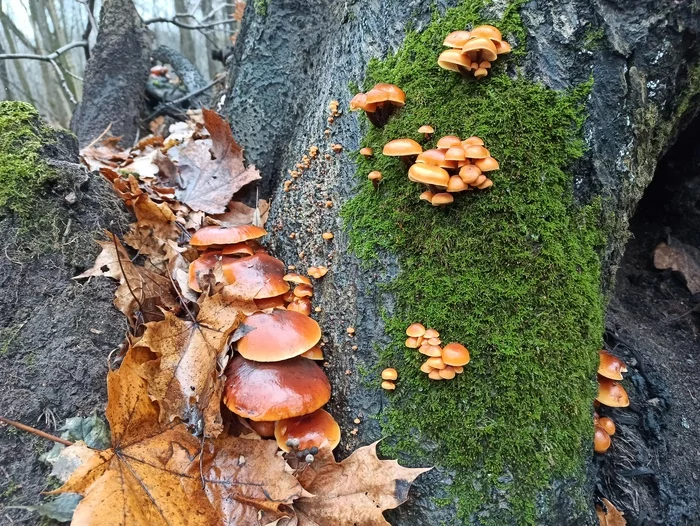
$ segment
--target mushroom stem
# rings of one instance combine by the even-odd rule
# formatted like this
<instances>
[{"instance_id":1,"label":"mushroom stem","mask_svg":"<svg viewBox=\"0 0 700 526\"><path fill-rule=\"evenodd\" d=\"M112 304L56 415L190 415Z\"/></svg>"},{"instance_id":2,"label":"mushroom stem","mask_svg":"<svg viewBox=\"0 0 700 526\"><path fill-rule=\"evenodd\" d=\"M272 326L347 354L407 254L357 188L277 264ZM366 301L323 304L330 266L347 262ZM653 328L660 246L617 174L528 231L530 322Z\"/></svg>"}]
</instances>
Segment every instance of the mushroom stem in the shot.
<instances>
[{"instance_id":1,"label":"mushroom stem","mask_svg":"<svg viewBox=\"0 0 700 526\"><path fill-rule=\"evenodd\" d=\"M63 445L70 446L74 443L56 436L55 436L45 432L24 424L2 417L0 417L0 422L10 425L14 427L23 431L28 432L45 439L50 440Z\"/></svg>"},{"instance_id":2,"label":"mushroom stem","mask_svg":"<svg viewBox=\"0 0 700 526\"><path fill-rule=\"evenodd\" d=\"M372 184L375 191L378 190L379 182L379 180L377 179L371 179Z\"/></svg>"},{"instance_id":3,"label":"mushroom stem","mask_svg":"<svg viewBox=\"0 0 700 526\"><path fill-rule=\"evenodd\" d=\"M470 70L460 65L457 65L458 69L461 76L465 78L469 77L470 71Z\"/></svg>"},{"instance_id":4,"label":"mushroom stem","mask_svg":"<svg viewBox=\"0 0 700 526\"><path fill-rule=\"evenodd\" d=\"M381 119L381 117L379 114L379 109L378 109L373 112L366 112L367 117L372 124L373 125L378 128L383 126L384 124Z\"/></svg>"}]
</instances>

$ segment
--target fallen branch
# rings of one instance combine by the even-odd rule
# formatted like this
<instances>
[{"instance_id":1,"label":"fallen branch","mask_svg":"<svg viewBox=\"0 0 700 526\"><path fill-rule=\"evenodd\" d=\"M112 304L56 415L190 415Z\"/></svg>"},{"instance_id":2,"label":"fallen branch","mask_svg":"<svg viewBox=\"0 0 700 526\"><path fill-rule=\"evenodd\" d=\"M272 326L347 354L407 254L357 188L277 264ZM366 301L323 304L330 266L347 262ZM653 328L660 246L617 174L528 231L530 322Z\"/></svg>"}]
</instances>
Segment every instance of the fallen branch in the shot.
<instances>
[{"instance_id":1,"label":"fallen branch","mask_svg":"<svg viewBox=\"0 0 700 526\"><path fill-rule=\"evenodd\" d=\"M63 445L70 446L74 444L67 440L55 436L45 432L32 427L0 416L0 422L10 425L14 427L23 431L28 432L45 439L50 440Z\"/></svg>"}]
</instances>

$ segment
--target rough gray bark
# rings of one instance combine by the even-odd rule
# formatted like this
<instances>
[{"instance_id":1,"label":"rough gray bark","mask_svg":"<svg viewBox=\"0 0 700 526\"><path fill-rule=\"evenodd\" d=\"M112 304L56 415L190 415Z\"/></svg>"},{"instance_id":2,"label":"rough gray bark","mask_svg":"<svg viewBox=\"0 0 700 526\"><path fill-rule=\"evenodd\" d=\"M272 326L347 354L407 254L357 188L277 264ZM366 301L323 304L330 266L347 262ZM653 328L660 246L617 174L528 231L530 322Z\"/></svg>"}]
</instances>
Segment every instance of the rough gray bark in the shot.
<instances>
[{"instance_id":1,"label":"rough gray bark","mask_svg":"<svg viewBox=\"0 0 700 526\"><path fill-rule=\"evenodd\" d=\"M148 76L152 36L145 27L131 0L106 0L102 7L96 44L86 65L83 88L83 101L76 109L71 120L71 128L77 135L81 146L85 146L100 135L111 125L110 134L114 136L122 136L122 144L131 145L138 136L140 114L145 102L145 87Z\"/></svg>"},{"instance_id":2,"label":"rough gray bark","mask_svg":"<svg viewBox=\"0 0 700 526\"><path fill-rule=\"evenodd\" d=\"M354 416L378 414L385 400L381 393L367 389L359 375L345 375L345 371L374 365L374 346L386 343L379 309L383 306L391 312L393 302L378 289L379 282L396 276L396 260L386 259L382 275L368 275L350 253L336 209L348 199L355 182L351 158L325 164L322 172L305 172L305 182L297 191L285 194L279 183L311 145L322 143L329 100L349 101L349 82L361 85L368 59L383 56L400 46L407 24L419 30L430 21L430 5L419 1L354 2L270 0L264 17L255 15L250 1L230 73L231 87L225 108L235 136L264 175L263 191L273 199L268 226L274 231L273 250L278 257L301 268L332 259L333 271L316 290L322 310L318 320L328 335L329 373L334 388L333 411L344 429L352 429ZM627 223L652 176L658 159L698 108L698 97L685 99L689 89L689 72L698 62L700 21L691 2L629 1L610 3L599 0L533 0L522 7L521 13L528 32L529 55L522 63L526 75L558 90L579 85L593 76L595 82L588 105L589 117L584 132L590 152L575 167L575 195L584 202L602 194L614 223L604 255L604 289L608 294L627 239ZM440 496L439 488L450 481L450 474L438 469L420 479L415 492L416 501L393 516L399 525L455 524L453 509L437 509L430 497ZM573 509L574 497L560 480L540 499L542 524L593 524L594 518ZM346 115L334 124L332 141L341 143L346 151L357 151L362 134L356 118ZM344 436L348 449L378 439L381 433L372 420L365 420L356 437ZM603 26L604 36L593 51L586 51L584 43L590 28ZM320 193L334 200L333 209L319 209L309 206ZM490 16L501 16L508 2L497 0L488 8ZM321 232L334 232L333 247L319 241ZM357 335L350 344L344 328L354 326ZM354 353L347 350L352 343L360 348ZM498 517L497 506L489 510Z\"/></svg>"},{"instance_id":3,"label":"rough gray bark","mask_svg":"<svg viewBox=\"0 0 700 526\"><path fill-rule=\"evenodd\" d=\"M181 53L167 46L162 45L152 51L152 57L160 62L170 64L177 75L182 81L186 88L189 94L206 86L207 82L196 66ZM206 105L209 100L209 96L205 92L199 96L191 98L191 102ZM187 33L187 30L182 31Z\"/></svg>"}]
</instances>

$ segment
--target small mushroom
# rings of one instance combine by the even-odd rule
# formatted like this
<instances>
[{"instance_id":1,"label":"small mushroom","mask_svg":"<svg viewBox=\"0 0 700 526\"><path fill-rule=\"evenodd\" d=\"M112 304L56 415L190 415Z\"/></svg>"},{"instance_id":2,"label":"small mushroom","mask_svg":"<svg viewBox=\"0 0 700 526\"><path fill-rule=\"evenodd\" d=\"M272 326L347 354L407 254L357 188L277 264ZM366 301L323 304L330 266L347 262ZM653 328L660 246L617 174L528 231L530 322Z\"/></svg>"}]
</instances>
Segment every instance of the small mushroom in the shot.
<instances>
[{"instance_id":1,"label":"small mushroom","mask_svg":"<svg viewBox=\"0 0 700 526\"><path fill-rule=\"evenodd\" d=\"M371 181L374 188L376 190L378 189L379 183L382 179L382 175L381 172L377 171L373 171L368 174L368 179Z\"/></svg>"},{"instance_id":2,"label":"small mushroom","mask_svg":"<svg viewBox=\"0 0 700 526\"><path fill-rule=\"evenodd\" d=\"M373 156L373 149L369 147L364 147L360 149L359 153L364 156L368 158Z\"/></svg>"},{"instance_id":3,"label":"small mushroom","mask_svg":"<svg viewBox=\"0 0 700 526\"><path fill-rule=\"evenodd\" d=\"M207 247L214 245L231 245L258 238L265 236L267 233L263 228L252 225L244 225L232 227L227 227L213 225L203 227L196 231L190 238L190 245L200 248Z\"/></svg>"},{"instance_id":4,"label":"small mushroom","mask_svg":"<svg viewBox=\"0 0 700 526\"><path fill-rule=\"evenodd\" d=\"M438 193L434 195L431 203L434 206L442 206L450 204L454 202L454 198L451 193L443 192L442 193Z\"/></svg>"},{"instance_id":5,"label":"small mushroom","mask_svg":"<svg viewBox=\"0 0 700 526\"><path fill-rule=\"evenodd\" d=\"M451 342L442 349L442 359L445 364L451 366L463 366L468 364L470 360L470 355L468 349L464 346L455 342Z\"/></svg>"},{"instance_id":6,"label":"small mushroom","mask_svg":"<svg viewBox=\"0 0 700 526\"><path fill-rule=\"evenodd\" d=\"M360 93L354 96L350 103L350 111L365 110L367 116L371 123L378 127L384 126L395 109L405 104L405 93L396 85L384 83L377 83L371 90L366 93Z\"/></svg>"},{"instance_id":7,"label":"small mushroom","mask_svg":"<svg viewBox=\"0 0 700 526\"><path fill-rule=\"evenodd\" d=\"M443 42L443 46L453 48L457 48L460 50L464 45L472 36L470 32L462 30L457 30L459 31L454 31L447 35L447 36Z\"/></svg>"},{"instance_id":8,"label":"small mushroom","mask_svg":"<svg viewBox=\"0 0 700 526\"><path fill-rule=\"evenodd\" d=\"M283 279L285 275L285 264L278 259L263 253L256 253L255 255L241 258L222 258L222 269L224 278L229 284L226 288L226 294L247 299L262 299L276 296L286 293L289 289L289 283Z\"/></svg>"},{"instance_id":9,"label":"small mushroom","mask_svg":"<svg viewBox=\"0 0 700 526\"><path fill-rule=\"evenodd\" d=\"M424 135L424 140L429 141L432 136L434 132L434 128L432 126L428 125L423 125L419 127L418 132Z\"/></svg>"},{"instance_id":10,"label":"small mushroom","mask_svg":"<svg viewBox=\"0 0 700 526\"><path fill-rule=\"evenodd\" d=\"M428 202L432 202L432 199L434 195L432 191L428 190L427 190L423 192L422 192L419 197L420 200L424 200Z\"/></svg>"},{"instance_id":11,"label":"small mushroom","mask_svg":"<svg viewBox=\"0 0 700 526\"><path fill-rule=\"evenodd\" d=\"M598 419L598 425L604 429L610 436L614 435L616 431L616 427L614 422L611 418L607 417L603 417Z\"/></svg>"},{"instance_id":12,"label":"small mushroom","mask_svg":"<svg viewBox=\"0 0 700 526\"><path fill-rule=\"evenodd\" d=\"M598 375L599 390L596 399L600 403L609 407L625 407L629 406L629 398L623 386L615 381L600 375Z\"/></svg>"},{"instance_id":13,"label":"small mushroom","mask_svg":"<svg viewBox=\"0 0 700 526\"><path fill-rule=\"evenodd\" d=\"M624 362L619 358L604 350L599 350L599 361L598 374L613 380L623 380L622 372L627 372L627 368Z\"/></svg>"},{"instance_id":14,"label":"small mushroom","mask_svg":"<svg viewBox=\"0 0 700 526\"><path fill-rule=\"evenodd\" d=\"M440 335L439 332L432 328L428 328L423 335L425 339L435 338L439 338Z\"/></svg>"},{"instance_id":15,"label":"small mushroom","mask_svg":"<svg viewBox=\"0 0 700 526\"><path fill-rule=\"evenodd\" d=\"M449 366L448 366L438 372L439 376L445 380L449 380L453 379L456 375L456 374L453 368Z\"/></svg>"},{"instance_id":16,"label":"small mushroom","mask_svg":"<svg viewBox=\"0 0 700 526\"><path fill-rule=\"evenodd\" d=\"M289 453L290 447L286 444L291 440L298 440L297 448L301 451L315 447L319 447L327 441L331 450L339 445L341 433L340 428L334 418L322 408L312 413L297 417L281 420L275 423L274 434L279 448Z\"/></svg>"},{"instance_id":17,"label":"small mushroom","mask_svg":"<svg viewBox=\"0 0 700 526\"><path fill-rule=\"evenodd\" d=\"M595 426L594 441L594 449L596 453L602 454L606 452L609 448L611 444L611 440L609 435L603 428L599 426Z\"/></svg>"},{"instance_id":18,"label":"small mushroom","mask_svg":"<svg viewBox=\"0 0 700 526\"><path fill-rule=\"evenodd\" d=\"M452 135L448 135L440 138L437 143L436 148L440 150L446 151L453 146L461 146L461 141L459 137Z\"/></svg>"},{"instance_id":19,"label":"small mushroom","mask_svg":"<svg viewBox=\"0 0 700 526\"><path fill-rule=\"evenodd\" d=\"M299 355L310 349L319 342L321 335L321 329L316 321L304 314L290 310L276 310L271 313L255 313L244 320L243 325L251 329L238 341L237 350L243 357L258 362L275 362L288 359Z\"/></svg>"},{"instance_id":20,"label":"small mushroom","mask_svg":"<svg viewBox=\"0 0 700 526\"><path fill-rule=\"evenodd\" d=\"M497 160L490 156L486 157L481 159L475 159L474 165L480 169L483 172L498 170L500 166Z\"/></svg>"},{"instance_id":21,"label":"small mushroom","mask_svg":"<svg viewBox=\"0 0 700 526\"><path fill-rule=\"evenodd\" d=\"M384 380L396 381L398 377L398 375L397 371L393 368L385 368L382 372L380 377Z\"/></svg>"},{"instance_id":22,"label":"small mushroom","mask_svg":"<svg viewBox=\"0 0 700 526\"><path fill-rule=\"evenodd\" d=\"M423 150L421 145L412 139L408 138L401 139L396 139L389 142L383 147L383 154L387 156L399 157L406 166L410 166L410 165L418 154L422 153Z\"/></svg>"},{"instance_id":23,"label":"small mushroom","mask_svg":"<svg viewBox=\"0 0 700 526\"><path fill-rule=\"evenodd\" d=\"M396 386L395 385L392 381L382 381L381 386L382 389L387 390L395 390Z\"/></svg>"},{"instance_id":24,"label":"small mushroom","mask_svg":"<svg viewBox=\"0 0 700 526\"><path fill-rule=\"evenodd\" d=\"M456 192L460 192L465 191L470 189L469 185L462 180L459 176L454 175L450 177L450 179L447 188L447 192L453 193Z\"/></svg>"},{"instance_id":25,"label":"small mushroom","mask_svg":"<svg viewBox=\"0 0 700 526\"><path fill-rule=\"evenodd\" d=\"M406 336L413 337L417 338L425 335L426 329L422 324L418 323L412 323L406 330Z\"/></svg>"},{"instance_id":26,"label":"small mushroom","mask_svg":"<svg viewBox=\"0 0 700 526\"><path fill-rule=\"evenodd\" d=\"M287 307L287 310L299 313L305 316L310 316L312 308L312 304L310 298L303 298L295 297L289 304Z\"/></svg>"},{"instance_id":27,"label":"small mushroom","mask_svg":"<svg viewBox=\"0 0 700 526\"><path fill-rule=\"evenodd\" d=\"M445 368L446 366L441 357L432 357L425 361L426 364L435 369L439 369L440 370Z\"/></svg>"},{"instance_id":28,"label":"small mushroom","mask_svg":"<svg viewBox=\"0 0 700 526\"><path fill-rule=\"evenodd\" d=\"M472 62L467 55L462 53L460 49L448 49L441 52L438 58L438 65L443 69L458 72L465 77L470 69Z\"/></svg>"},{"instance_id":29,"label":"small mushroom","mask_svg":"<svg viewBox=\"0 0 700 526\"><path fill-rule=\"evenodd\" d=\"M408 173L408 177L410 181L424 184L429 186L433 186L444 189L449 183L450 174L444 169L439 167L421 163L422 164L415 164L410 167Z\"/></svg>"},{"instance_id":30,"label":"small mushroom","mask_svg":"<svg viewBox=\"0 0 700 526\"><path fill-rule=\"evenodd\" d=\"M459 176L465 184L472 185L482 174L481 170L475 165L469 164L471 165L466 165L460 168Z\"/></svg>"},{"instance_id":31,"label":"small mushroom","mask_svg":"<svg viewBox=\"0 0 700 526\"><path fill-rule=\"evenodd\" d=\"M314 360L323 360L324 358L322 349L317 345L313 347L299 356L309 359Z\"/></svg>"},{"instance_id":32,"label":"small mushroom","mask_svg":"<svg viewBox=\"0 0 700 526\"><path fill-rule=\"evenodd\" d=\"M442 380L444 379L440 376L440 372L438 369L434 369L428 373L429 378L432 380Z\"/></svg>"}]
</instances>

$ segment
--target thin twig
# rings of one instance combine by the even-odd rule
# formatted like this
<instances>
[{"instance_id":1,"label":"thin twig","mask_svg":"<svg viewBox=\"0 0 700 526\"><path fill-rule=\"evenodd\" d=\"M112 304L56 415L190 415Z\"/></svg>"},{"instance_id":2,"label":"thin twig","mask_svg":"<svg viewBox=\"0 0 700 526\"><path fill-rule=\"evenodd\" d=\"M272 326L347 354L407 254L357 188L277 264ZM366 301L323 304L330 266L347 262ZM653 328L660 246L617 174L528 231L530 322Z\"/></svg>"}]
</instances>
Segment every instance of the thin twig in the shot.
<instances>
[{"instance_id":1,"label":"thin twig","mask_svg":"<svg viewBox=\"0 0 700 526\"><path fill-rule=\"evenodd\" d=\"M180 98L162 105L158 108L152 114L145 118L142 122L147 122L159 115L163 111L169 107L171 107L186 101L206 91L215 85L225 80L225 76L220 76L205 86Z\"/></svg>"},{"instance_id":2,"label":"thin twig","mask_svg":"<svg viewBox=\"0 0 700 526\"><path fill-rule=\"evenodd\" d=\"M0 60L21 59L37 60L39 61L50 62L54 60L64 53L76 47L87 47L88 43L85 41L78 41L67 44L47 55L27 54L22 53L4 54L0 54Z\"/></svg>"},{"instance_id":3,"label":"thin twig","mask_svg":"<svg viewBox=\"0 0 700 526\"><path fill-rule=\"evenodd\" d=\"M108 133L111 128L112 124L112 122L110 122L108 126L106 128L100 135L84 148L85 149L91 148L92 146L98 142Z\"/></svg>"},{"instance_id":4,"label":"thin twig","mask_svg":"<svg viewBox=\"0 0 700 526\"><path fill-rule=\"evenodd\" d=\"M0 416L0 422L10 425L14 427L23 431L31 433L45 439L50 440L63 445L70 446L74 444L69 441L29 426Z\"/></svg>"},{"instance_id":5,"label":"thin twig","mask_svg":"<svg viewBox=\"0 0 700 526\"><path fill-rule=\"evenodd\" d=\"M200 30L233 23L237 22L234 20L223 20L212 22L193 25L184 23L177 20L177 16L171 18L159 17L153 18L145 21L144 24L147 25L158 23L169 23L181 28L191 30ZM190 14L185 16L190 17Z\"/></svg>"},{"instance_id":6,"label":"thin twig","mask_svg":"<svg viewBox=\"0 0 700 526\"><path fill-rule=\"evenodd\" d=\"M78 103L74 95L71 91L67 84L65 77L62 71L58 65L55 60L51 59L49 62L53 67L56 73L59 78L60 83L63 89L66 93L70 101L75 105L79 104Z\"/></svg>"}]
</instances>

